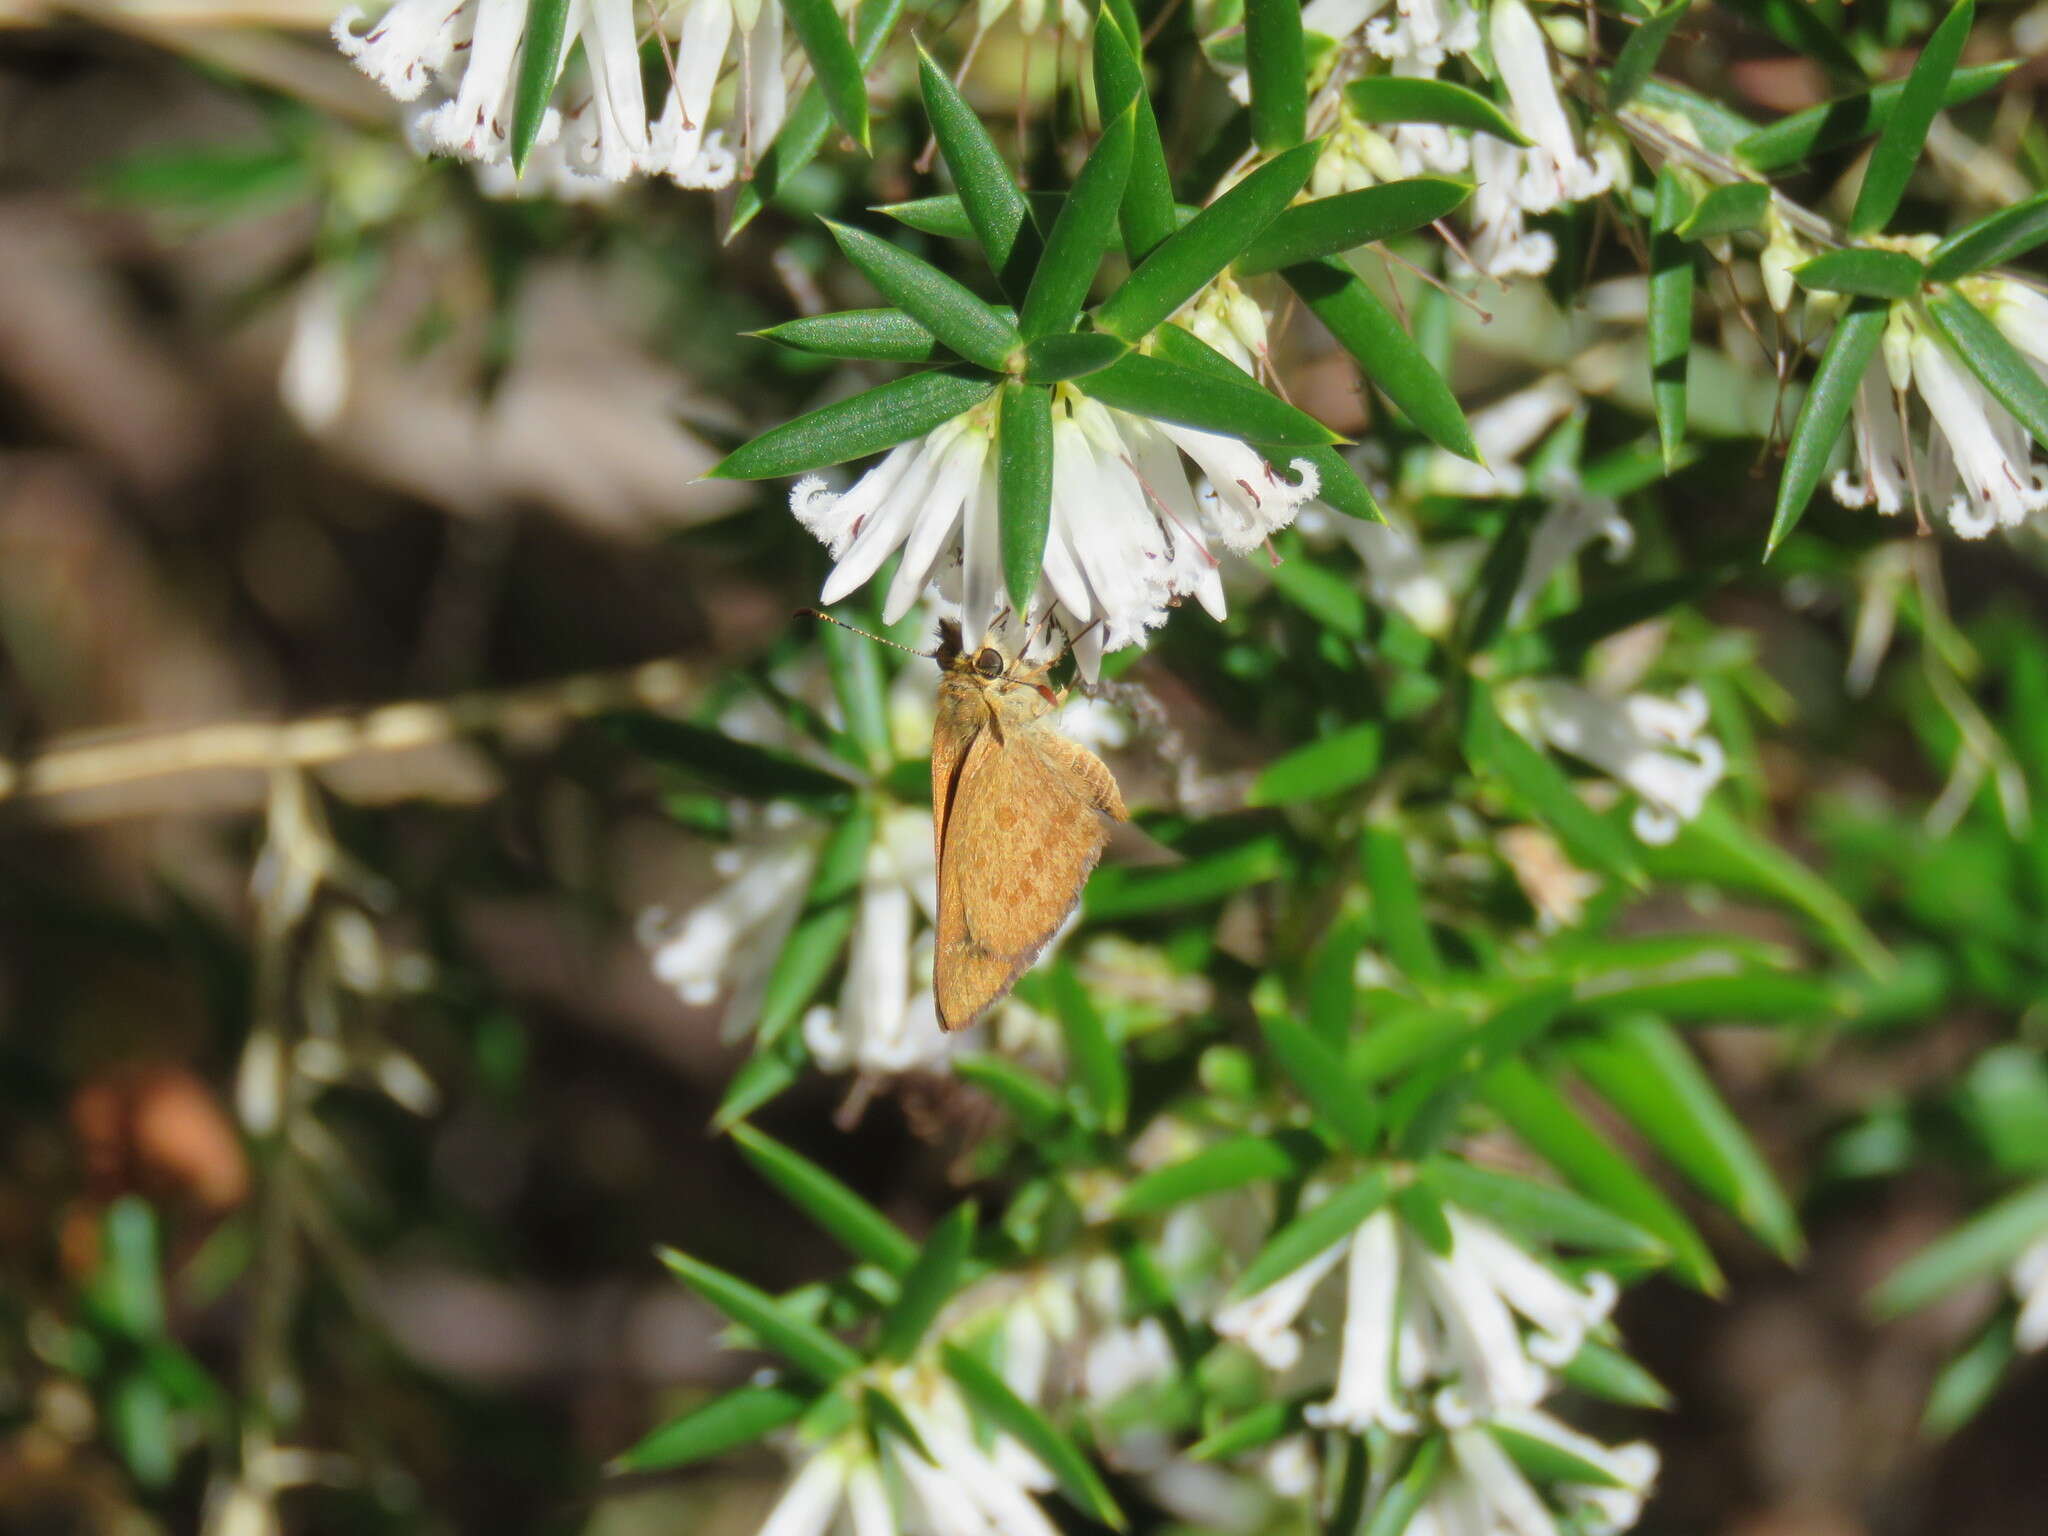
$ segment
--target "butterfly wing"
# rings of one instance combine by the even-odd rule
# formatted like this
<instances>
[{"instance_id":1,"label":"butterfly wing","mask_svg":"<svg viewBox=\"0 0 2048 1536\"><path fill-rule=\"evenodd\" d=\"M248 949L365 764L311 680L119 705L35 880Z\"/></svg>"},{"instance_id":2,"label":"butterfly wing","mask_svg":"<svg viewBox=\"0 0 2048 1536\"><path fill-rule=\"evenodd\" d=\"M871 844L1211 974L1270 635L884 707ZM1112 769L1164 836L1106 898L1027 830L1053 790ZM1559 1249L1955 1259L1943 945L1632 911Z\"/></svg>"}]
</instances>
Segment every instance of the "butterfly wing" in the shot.
<instances>
[{"instance_id":1,"label":"butterfly wing","mask_svg":"<svg viewBox=\"0 0 2048 1536\"><path fill-rule=\"evenodd\" d=\"M933 968L939 1021L950 1031L966 1027L1009 991L1072 912L1108 838L1109 823L1128 817L1113 777L1097 757L1041 721L1012 722L1003 738L987 727L977 732L958 767L940 834L938 942Z\"/></svg>"}]
</instances>

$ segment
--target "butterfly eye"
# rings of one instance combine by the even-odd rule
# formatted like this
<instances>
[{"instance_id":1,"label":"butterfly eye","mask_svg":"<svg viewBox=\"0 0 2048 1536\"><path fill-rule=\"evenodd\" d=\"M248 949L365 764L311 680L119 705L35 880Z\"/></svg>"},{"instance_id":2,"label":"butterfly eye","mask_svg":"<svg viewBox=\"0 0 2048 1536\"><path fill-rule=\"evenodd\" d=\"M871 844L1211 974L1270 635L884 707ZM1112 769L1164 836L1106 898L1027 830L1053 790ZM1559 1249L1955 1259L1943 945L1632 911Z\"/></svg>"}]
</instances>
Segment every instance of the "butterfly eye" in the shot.
<instances>
[{"instance_id":1,"label":"butterfly eye","mask_svg":"<svg viewBox=\"0 0 2048 1536\"><path fill-rule=\"evenodd\" d=\"M1004 663L1001 654L993 647L982 648L974 660L974 668L978 674L985 678L992 679L1000 676L1004 669Z\"/></svg>"}]
</instances>

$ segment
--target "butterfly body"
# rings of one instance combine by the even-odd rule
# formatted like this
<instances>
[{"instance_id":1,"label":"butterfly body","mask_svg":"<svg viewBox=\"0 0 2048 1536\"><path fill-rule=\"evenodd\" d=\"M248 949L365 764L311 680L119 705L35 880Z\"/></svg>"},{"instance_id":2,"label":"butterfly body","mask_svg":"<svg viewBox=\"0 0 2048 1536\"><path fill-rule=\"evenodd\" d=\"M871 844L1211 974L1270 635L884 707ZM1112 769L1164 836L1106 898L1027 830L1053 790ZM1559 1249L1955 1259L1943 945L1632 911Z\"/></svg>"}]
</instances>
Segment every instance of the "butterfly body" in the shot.
<instances>
[{"instance_id":1,"label":"butterfly body","mask_svg":"<svg viewBox=\"0 0 2048 1536\"><path fill-rule=\"evenodd\" d=\"M1129 819L1114 777L1096 755L1059 732L1052 718L1062 699L1047 681L1048 665L1031 666L989 640L965 650L956 628L945 628L937 657L942 670L934 728L932 778L938 893L934 988L940 1022L947 1030L965 1029L1007 993L1071 914L1116 822Z\"/></svg>"}]
</instances>

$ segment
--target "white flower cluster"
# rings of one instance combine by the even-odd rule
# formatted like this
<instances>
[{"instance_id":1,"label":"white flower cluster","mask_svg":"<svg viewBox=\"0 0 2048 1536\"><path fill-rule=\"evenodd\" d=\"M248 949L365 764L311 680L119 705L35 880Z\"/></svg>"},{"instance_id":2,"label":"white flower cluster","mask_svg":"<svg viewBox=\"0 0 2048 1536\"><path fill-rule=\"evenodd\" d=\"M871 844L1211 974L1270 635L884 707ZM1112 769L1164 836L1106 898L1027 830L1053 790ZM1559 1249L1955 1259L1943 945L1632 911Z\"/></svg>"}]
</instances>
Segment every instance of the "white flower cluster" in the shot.
<instances>
[{"instance_id":1,"label":"white flower cluster","mask_svg":"<svg viewBox=\"0 0 2048 1536\"><path fill-rule=\"evenodd\" d=\"M1609 1449L1541 1410L1554 1378L1605 1321L1617 1294L1611 1279L1595 1273L1575 1285L1478 1216L1446 1206L1451 1245L1441 1254L1391 1206L1382 1206L1319 1255L1258 1291L1225 1306L1212 1318L1218 1334L1239 1341L1273 1371L1316 1379L1322 1352L1305 1350L1304 1336L1334 1329L1340 1343L1330 1396L1305 1411L1311 1426L1412 1438L1440 1431L1447 1437L1448 1461L1411 1531L1552 1536L1568 1528L1596 1534L1623 1531L1635 1522L1658 1466L1654 1450L1641 1443ZM1545 1443L1598 1470L1603 1482L1551 1484L1547 1500L1503 1448L1496 1431ZM1310 1305L1339 1264L1345 1267L1340 1320L1334 1324ZM1552 1512L1555 1503L1571 1516L1569 1527Z\"/></svg>"},{"instance_id":2,"label":"white flower cluster","mask_svg":"<svg viewBox=\"0 0 2048 1536\"><path fill-rule=\"evenodd\" d=\"M796 63L787 44L780 0L682 0L665 8L653 30L670 82L664 103L652 111L642 85L641 40L632 0L571 0L556 57L560 83L542 118L524 176L515 178L510 158L515 99L529 44L529 0L396 0L374 25L352 4L333 23L333 36L346 56L409 108L408 135L422 153L451 155L475 162L486 191L547 193L560 197L594 196L635 175L665 176L686 188L726 187L770 142L783 122ZM734 91L723 101L716 92L729 58L736 62ZM581 58L562 72L574 49Z\"/></svg>"},{"instance_id":3,"label":"white flower cluster","mask_svg":"<svg viewBox=\"0 0 2048 1536\"><path fill-rule=\"evenodd\" d=\"M1127 414L1063 384L1054 390L1052 510L1041 579L1023 626L1035 634L1047 614L1072 643L1083 676L1094 680L1103 654L1139 643L1183 597L1191 596L1219 620L1226 609L1215 544L1236 553L1254 549L1317 493L1320 478L1309 460L1294 460L1291 480L1238 439ZM848 491L836 494L816 475L799 480L790 497L794 515L828 546L836 564L821 592L821 603L837 603L873 578L890 555L901 555L884 601L885 622L896 622L932 589L958 607L963 634L983 635L1004 608L997 512L996 404L995 397L890 452Z\"/></svg>"},{"instance_id":4,"label":"white flower cluster","mask_svg":"<svg viewBox=\"0 0 2048 1536\"><path fill-rule=\"evenodd\" d=\"M1496 0L1484 11L1470 0L1394 0L1388 15L1388 0L1312 0L1303 10L1303 26L1336 42L1336 63L1311 105L1311 130L1331 135L1311 180L1311 192L1320 197L1416 175L1458 173L1472 176L1470 264L1496 278L1546 273L1556 258L1555 243L1547 233L1526 229L1525 218L1598 196L1625 174L1626 153L1618 144L1602 143L1589 153L1582 149L1558 90L1552 45L1525 0ZM1525 147L1487 133L1435 124L1404 123L1387 128L1360 120L1345 103L1344 89L1381 61L1394 77L1434 79L1450 57L1477 55L1483 46L1509 99L1507 114L1529 144ZM1248 99L1248 80L1240 73L1230 83L1241 99Z\"/></svg>"},{"instance_id":5,"label":"white flower cluster","mask_svg":"<svg viewBox=\"0 0 2048 1536\"><path fill-rule=\"evenodd\" d=\"M1853 404L1852 465L1834 476L1832 491L1842 504L1896 514L1909 507L1935 509L1963 538L1982 538L1994 530L2019 528L2048 507L2048 468L2035 461L2029 433L1978 381L1965 363L1926 324L1910 304L1892 309L1878 359L1871 363ZM2048 378L2048 295L2012 278L1979 278L1962 283L1963 290L2044 378ZM1914 392L1924 404L1927 426L1916 445L1909 399Z\"/></svg>"}]
</instances>

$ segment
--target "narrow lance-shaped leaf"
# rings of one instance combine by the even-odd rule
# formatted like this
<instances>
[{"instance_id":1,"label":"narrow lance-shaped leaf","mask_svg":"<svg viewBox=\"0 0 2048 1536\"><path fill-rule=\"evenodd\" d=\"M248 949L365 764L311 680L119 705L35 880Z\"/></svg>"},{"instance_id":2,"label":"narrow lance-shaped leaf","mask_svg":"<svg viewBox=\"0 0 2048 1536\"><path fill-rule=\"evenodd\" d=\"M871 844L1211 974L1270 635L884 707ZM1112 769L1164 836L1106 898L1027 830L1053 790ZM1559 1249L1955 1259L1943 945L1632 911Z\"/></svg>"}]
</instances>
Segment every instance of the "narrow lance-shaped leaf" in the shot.
<instances>
[{"instance_id":1,"label":"narrow lance-shaped leaf","mask_svg":"<svg viewBox=\"0 0 2048 1536\"><path fill-rule=\"evenodd\" d=\"M1149 1216L1190 1200L1259 1182L1276 1182L1296 1177L1315 1165L1325 1155L1320 1141L1302 1132L1285 1132L1270 1136L1240 1136L1211 1145L1188 1158L1143 1175L1126 1189L1117 1202L1117 1215L1125 1217Z\"/></svg>"},{"instance_id":2,"label":"narrow lance-shaped leaf","mask_svg":"<svg viewBox=\"0 0 2048 1536\"><path fill-rule=\"evenodd\" d=\"M1642 883L1641 864L1631 840L1607 820L1596 814L1578 797L1565 773L1545 754L1501 719L1488 691L1475 681L1468 696L1464 752L1477 773L1498 776L1521 800L1528 810L1555 832L1576 859L1638 885Z\"/></svg>"},{"instance_id":3,"label":"narrow lance-shaped leaf","mask_svg":"<svg viewBox=\"0 0 2048 1536\"><path fill-rule=\"evenodd\" d=\"M996 1427L1012 1435L1054 1475L1064 1492L1085 1513L1115 1529L1123 1530L1127 1522L1095 1469L1072 1441L1013 1391L994 1370L974 1355L948 1342L941 1351L945 1368L975 1408Z\"/></svg>"},{"instance_id":4,"label":"narrow lance-shaped leaf","mask_svg":"<svg viewBox=\"0 0 2048 1536\"><path fill-rule=\"evenodd\" d=\"M2048 447L2048 385L1998 328L1962 294L1952 289L1932 294L1924 305L1932 324L1995 399L2023 425L2036 442Z\"/></svg>"},{"instance_id":5,"label":"narrow lance-shaped leaf","mask_svg":"<svg viewBox=\"0 0 2048 1536\"><path fill-rule=\"evenodd\" d=\"M1668 164L1659 171L1655 187L1648 324L1648 348L1654 416L1667 469L1673 466L1685 437L1687 369L1690 357L1694 290L1694 253L1676 231L1691 208L1691 197L1675 167Z\"/></svg>"},{"instance_id":6,"label":"narrow lance-shaped leaf","mask_svg":"<svg viewBox=\"0 0 2048 1536\"><path fill-rule=\"evenodd\" d=\"M1039 236L1028 204L984 124L950 80L919 47L919 73L921 89L933 133L979 243L1004 292L1020 302L1039 257Z\"/></svg>"},{"instance_id":7,"label":"narrow lance-shaped leaf","mask_svg":"<svg viewBox=\"0 0 2048 1536\"><path fill-rule=\"evenodd\" d=\"M1453 393L1386 305L1350 270L1335 262L1309 262L1285 268L1283 276L1375 384L1425 436L1456 455L1478 462L1480 452Z\"/></svg>"},{"instance_id":8,"label":"narrow lance-shaped leaf","mask_svg":"<svg viewBox=\"0 0 2048 1536\"><path fill-rule=\"evenodd\" d=\"M1117 1043L1111 1036L1101 1012L1069 964L1059 963L1048 972L1044 992L1062 1029L1074 1087L1083 1102L1082 1124L1115 1136L1122 1133L1129 1107L1130 1083Z\"/></svg>"},{"instance_id":9,"label":"narrow lance-shaped leaf","mask_svg":"<svg viewBox=\"0 0 2048 1536\"><path fill-rule=\"evenodd\" d=\"M1135 108L1133 150L1120 216L1126 252L1135 264L1176 230L1178 222L1164 147L1138 55L1135 30L1128 34L1120 21L1117 25L1097 25L1094 30L1093 68L1097 100L1105 120L1129 106ZM1113 17L1115 6L1104 4L1104 15Z\"/></svg>"},{"instance_id":10,"label":"narrow lance-shaped leaf","mask_svg":"<svg viewBox=\"0 0 2048 1536\"><path fill-rule=\"evenodd\" d=\"M1458 207L1471 193L1471 184L1448 177L1421 175L1296 204L1281 211L1234 263L1238 275L1253 275L1342 253L1428 225Z\"/></svg>"},{"instance_id":11,"label":"narrow lance-shaped leaf","mask_svg":"<svg viewBox=\"0 0 2048 1536\"><path fill-rule=\"evenodd\" d=\"M814 80L796 101L771 145L735 195L732 220L726 236L729 241L750 223L811 159L822 145L833 119L821 86ZM872 67L903 9L904 0L861 0L854 19L854 54L863 72Z\"/></svg>"},{"instance_id":12,"label":"narrow lance-shaped leaf","mask_svg":"<svg viewBox=\"0 0 2048 1536\"><path fill-rule=\"evenodd\" d=\"M1762 182L1743 181L1711 187L1677 227L1678 233L1688 241L1702 241L1757 228L1762 222L1771 200L1771 189Z\"/></svg>"},{"instance_id":13,"label":"narrow lance-shaped leaf","mask_svg":"<svg viewBox=\"0 0 2048 1536\"><path fill-rule=\"evenodd\" d=\"M1354 82L1345 88L1346 102L1352 116L1363 122L1375 124L1420 122L1441 124L1486 133L1523 148L1532 143L1496 103L1463 86L1433 78L1399 75L1381 75Z\"/></svg>"},{"instance_id":14,"label":"narrow lance-shaped leaf","mask_svg":"<svg viewBox=\"0 0 2048 1536\"><path fill-rule=\"evenodd\" d=\"M1154 248L1111 297L1098 306L1095 316L1098 327L1134 343L1173 314L1247 247L1302 190L1321 150L1320 142L1295 146L1250 174Z\"/></svg>"},{"instance_id":15,"label":"narrow lance-shaped leaf","mask_svg":"<svg viewBox=\"0 0 2048 1536\"><path fill-rule=\"evenodd\" d=\"M1397 826L1368 826L1361 844L1362 869L1371 901L1375 932L1390 957L1412 981L1427 983L1441 978L1442 966L1430 928L1422 909L1419 888L1408 857L1407 845Z\"/></svg>"},{"instance_id":16,"label":"narrow lance-shaped leaf","mask_svg":"<svg viewBox=\"0 0 2048 1536\"><path fill-rule=\"evenodd\" d=\"M535 143L567 54L563 46L570 0L531 0L526 12L526 26L522 41L509 147L516 178L520 176Z\"/></svg>"},{"instance_id":17,"label":"narrow lance-shaped leaf","mask_svg":"<svg viewBox=\"0 0 2048 1536\"><path fill-rule=\"evenodd\" d=\"M1297 0L1245 0L1244 19L1250 110L1254 141L1267 154L1299 144L1304 137L1307 105L1307 68L1301 6Z\"/></svg>"},{"instance_id":18,"label":"narrow lance-shaped leaf","mask_svg":"<svg viewBox=\"0 0 2048 1536\"><path fill-rule=\"evenodd\" d=\"M771 1046L796 1022L841 953L854 925L856 893L873 833L872 813L859 807L844 817L822 850L805 897L804 909L776 958L764 987L753 1029L761 1049Z\"/></svg>"},{"instance_id":19,"label":"narrow lance-shaped leaf","mask_svg":"<svg viewBox=\"0 0 2048 1536\"><path fill-rule=\"evenodd\" d=\"M1016 613L1028 613L1037 586L1050 522L1053 473L1053 430L1051 396L1047 387L1011 382L1004 385L999 410L997 473L999 543L1006 590Z\"/></svg>"},{"instance_id":20,"label":"narrow lance-shaped leaf","mask_svg":"<svg viewBox=\"0 0 2048 1536\"><path fill-rule=\"evenodd\" d=\"M1858 237L1881 231L1894 215L1913 171L1920 160L1928 131L1942 106L1951 77L1965 45L1974 14L1974 0L1961 0L1928 40L1873 151L1847 225L1849 235Z\"/></svg>"},{"instance_id":21,"label":"narrow lance-shaped leaf","mask_svg":"<svg viewBox=\"0 0 2048 1536\"><path fill-rule=\"evenodd\" d=\"M1405 1536L1433 1490L1442 1469L1447 1443L1444 1435L1436 1434L1422 1441L1400 1476L1379 1501L1359 1536Z\"/></svg>"},{"instance_id":22,"label":"narrow lance-shaped leaf","mask_svg":"<svg viewBox=\"0 0 2048 1536\"><path fill-rule=\"evenodd\" d=\"M958 193L947 193L892 203L873 205L870 210L884 215L920 232L950 239L974 240L977 235ZM1050 228L1065 205L1068 194L1064 191L1035 191L1024 194L1033 220L1039 228Z\"/></svg>"},{"instance_id":23,"label":"narrow lance-shaped leaf","mask_svg":"<svg viewBox=\"0 0 2048 1536\"><path fill-rule=\"evenodd\" d=\"M789 476L867 456L923 434L985 400L997 387L994 379L936 369L887 383L824 407L762 434L732 453L709 473L715 478L756 479Z\"/></svg>"},{"instance_id":24,"label":"narrow lance-shaped leaf","mask_svg":"<svg viewBox=\"0 0 2048 1536\"><path fill-rule=\"evenodd\" d=\"M1796 526L1821 479L1846 422L1866 370L1878 347L1887 319L1886 307L1873 301L1858 300L1837 320L1790 436L1766 550L1767 559Z\"/></svg>"},{"instance_id":25,"label":"narrow lance-shaped leaf","mask_svg":"<svg viewBox=\"0 0 2048 1536\"><path fill-rule=\"evenodd\" d=\"M1638 93L1654 70L1657 61L1677 25L1690 9L1691 0L1666 0L1666 4L1630 32L1609 73L1607 96L1608 110L1617 112Z\"/></svg>"},{"instance_id":26,"label":"narrow lance-shaped leaf","mask_svg":"<svg viewBox=\"0 0 2048 1536\"><path fill-rule=\"evenodd\" d=\"M1392 1185L1384 1169L1372 1168L1289 1223L1269 1239L1231 1287L1231 1298L1244 1298L1258 1293L1352 1235L1360 1224L1389 1200Z\"/></svg>"},{"instance_id":27,"label":"narrow lance-shaped leaf","mask_svg":"<svg viewBox=\"0 0 2048 1536\"><path fill-rule=\"evenodd\" d=\"M1291 1018L1277 1013L1261 1018L1260 1023L1273 1056L1317 1114L1352 1150L1368 1156L1378 1148L1379 1114L1370 1092L1347 1077L1341 1058L1315 1034Z\"/></svg>"},{"instance_id":28,"label":"narrow lance-shaped leaf","mask_svg":"<svg viewBox=\"0 0 2048 1536\"><path fill-rule=\"evenodd\" d=\"M1234 382L1182 367L1153 356L1133 352L1081 381L1079 388L1106 404L1135 414L1246 440L1303 446L1343 441L1321 424L1240 374L1241 382Z\"/></svg>"},{"instance_id":29,"label":"narrow lance-shaped leaf","mask_svg":"<svg viewBox=\"0 0 2048 1536\"><path fill-rule=\"evenodd\" d=\"M757 1171L851 1253L899 1277L910 1269L917 1256L917 1247L893 1222L832 1174L747 1124L734 1126L732 1138Z\"/></svg>"},{"instance_id":30,"label":"narrow lance-shaped leaf","mask_svg":"<svg viewBox=\"0 0 2048 1536\"><path fill-rule=\"evenodd\" d=\"M927 362L935 356L937 340L926 327L897 308L875 308L801 317L751 333L792 350L830 357L876 361Z\"/></svg>"},{"instance_id":31,"label":"narrow lance-shaped leaf","mask_svg":"<svg viewBox=\"0 0 2048 1536\"><path fill-rule=\"evenodd\" d=\"M904 1276L898 1299L883 1319L877 1348L881 1358L897 1361L907 1360L923 1339L935 1316L958 1287L975 1231L976 1207L971 1200L953 1208L939 1223Z\"/></svg>"},{"instance_id":32,"label":"narrow lance-shaped leaf","mask_svg":"<svg viewBox=\"0 0 2048 1536\"><path fill-rule=\"evenodd\" d=\"M2048 1180L2009 1195L1929 1245L1899 1267L1872 1294L1870 1304L1876 1316L1888 1318L1918 1309L1961 1285L2005 1267L2026 1248L2048 1234Z\"/></svg>"},{"instance_id":33,"label":"narrow lance-shaped leaf","mask_svg":"<svg viewBox=\"0 0 2048 1536\"><path fill-rule=\"evenodd\" d=\"M863 151L869 149L869 109L862 66L844 23L831 0L783 0L783 10L810 64L832 118Z\"/></svg>"},{"instance_id":34,"label":"narrow lance-shaped leaf","mask_svg":"<svg viewBox=\"0 0 2048 1536\"><path fill-rule=\"evenodd\" d=\"M1746 133L1731 146L1734 154L1755 171L1768 172L1782 169L1812 155L1845 145L1882 129L1888 124L1910 82L1901 80L1879 86L1875 90L1833 100L1793 114L1769 126ZM2016 60L1958 69L1951 75L1942 103L1952 108L1995 88L2016 66Z\"/></svg>"},{"instance_id":35,"label":"narrow lance-shaped leaf","mask_svg":"<svg viewBox=\"0 0 2048 1536\"><path fill-rule=\"evenodd\" d=\"M1573 1038L1566 1055L1593 1086L1685 1174L1744 1223L1782 1258L1795 1261L1802 1246L1797 1220L1767 1163L1682 1041L1662 1022L1640 1013L1595 1033Z\"/></svg>"},{"instance_id":36,"label":"narrow lance-shaped leaf","mask_svg":"<svg viewBox=\"0 0 2048 1536\"><path fill-rule=\"evenodd\" d=\"M1926 276L1932 282L1950 282L1990 266L2011 262L2048 240L2048 192L2041 193L1985 216L1942 240L1928 256Z\"/></svg>"},{"instance_id":37,"label":"narrow lance-shaped leaf","mask_svg":"<svg viewBox=\"0 0 2048 1536\"><path fill-rule=\"evenodd\" d=\"M961 283L887 240L855 228L828 220L824 221L842 251L888 299L921 324L960 357L997 373L1004 370L1012 353L1022 347L1022 338L1015 326Z\"/></svg>"},{"instance_id":38,"label":"narrow lance-shaped leaf","mask_svg":"<svg viewBox=\"0 0 2048 1536\"><path fill-rule=\"evenodd\" d=\"M1365 722L1324 736L1277 759L1262 770L1246 795L1247 805L1266 806L1326 800L1373 778L1381 761L1383 728L1378 722Z\"/></svg>"},{"instance_id":39,"label":"narrow lance-shaped leaf","mask_svg":"<svg viewBox=\"0 0 2048 1536\"><path fill-rule=\"evenodd\" d=\"M1915 297L1927 278L1926 270L1916 258L1903 252L1863 247L1849 247L1828 252L1796 267L1792 274L1801 286L1810 290L1846 293L1854 296L1899 301Z\"/></svg>"},{"instance_id":40,"label":"narrow lance-shaped leaf","mask_svg":"<svg viewBox=\"0 0 2048 1536\"><path fill-rule=\"evenodd\" d=\"M734 1276L672 1248L657 1249L659 1258L683 1283L732 1320L744 1326L767 1347L826 1387L860 1367L862 1359L851 1349L812 1323L797 1317L769 1294Z\"/></svg>"},{"instance_id":41,"label":"narrow lance-shaped leaf","mask_svg":"<svg viewBox=\"0 0 2048 1536\"><path fill-rule=\"evenodd\" d=\"M1111 365L1131 349L1117 338L1096 332L1072 332L1041 336L1025 344L1023 381L1030 384L1045 385L1083 378Z\"/></svg>"},{"instance_id":42,"label":"narrow lance-shaped leaf","mask_svg":"<svg viewBox=\"0 0 2048 1536\"><path fill-rule=\"evenodd\" d=\"M1045 243L1044 251L1020 310L1019 328L1028 339L1071 330L1085 304L1103 253L1113 235L1131 163L1132 145L1136 130L1136 110L1133 105L1109 119L1081 171Z\"/></svg>"},{"instance_id":43,"label":"narrow lance-shaped leaf","mask_svg":"<svg viewBox=\"0 0 2048 1536\"><path fill-rule=\"evenodd\" d=\"M812 1405L812 1396L787 1387L771 1385L739 1387L655 1429L610 1464L614 1472L643 1472L680 1468L753 1443L797 1420Z\"/></svg>"}]
</instances>

